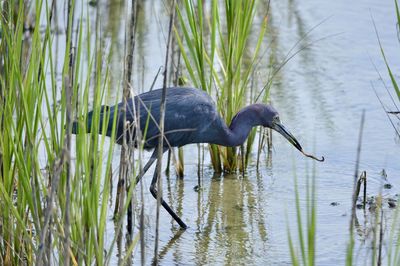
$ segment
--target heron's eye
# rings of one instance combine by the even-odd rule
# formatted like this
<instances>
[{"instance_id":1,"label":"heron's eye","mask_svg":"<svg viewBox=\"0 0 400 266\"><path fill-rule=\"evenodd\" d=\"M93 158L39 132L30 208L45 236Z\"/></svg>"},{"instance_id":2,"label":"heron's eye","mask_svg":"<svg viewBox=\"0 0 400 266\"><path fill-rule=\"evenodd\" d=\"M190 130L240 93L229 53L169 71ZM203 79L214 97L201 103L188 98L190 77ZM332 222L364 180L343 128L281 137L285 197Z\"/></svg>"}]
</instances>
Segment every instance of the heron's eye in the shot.
<instances>
[{"instance_id":1,"label":"heron's eye","mask_svg":"<svg viewBox=\"0 0 400 266\"><path fill-rule=\"evenodd\" d=\"M280 122L279 116L274 116L273 121L273 122L278 123Z\"/></svg>"}]
</instances>

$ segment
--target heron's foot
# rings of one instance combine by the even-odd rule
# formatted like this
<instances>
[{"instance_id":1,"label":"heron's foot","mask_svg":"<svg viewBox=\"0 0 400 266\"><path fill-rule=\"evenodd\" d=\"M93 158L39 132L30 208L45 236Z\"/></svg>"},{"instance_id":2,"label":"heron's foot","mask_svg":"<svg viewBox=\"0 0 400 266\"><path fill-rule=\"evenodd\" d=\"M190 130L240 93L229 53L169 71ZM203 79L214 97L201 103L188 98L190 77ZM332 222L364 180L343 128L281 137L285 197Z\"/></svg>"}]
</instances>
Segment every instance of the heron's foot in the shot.
<instances>
[{"instance_id":1,"label":"heron's foot","mask_svg":"<svg viewBox=\"0 0 400 266\"><path fill-rule=\"evenodd\" d=\"M161 197L161 204L180 226L182 230L186 230L188 227L182 220L172 209ZM153 187L155 186L151 186L150 189L150 191L154 198L157 199L157 190Z\"/></svg>"}]
</instances>

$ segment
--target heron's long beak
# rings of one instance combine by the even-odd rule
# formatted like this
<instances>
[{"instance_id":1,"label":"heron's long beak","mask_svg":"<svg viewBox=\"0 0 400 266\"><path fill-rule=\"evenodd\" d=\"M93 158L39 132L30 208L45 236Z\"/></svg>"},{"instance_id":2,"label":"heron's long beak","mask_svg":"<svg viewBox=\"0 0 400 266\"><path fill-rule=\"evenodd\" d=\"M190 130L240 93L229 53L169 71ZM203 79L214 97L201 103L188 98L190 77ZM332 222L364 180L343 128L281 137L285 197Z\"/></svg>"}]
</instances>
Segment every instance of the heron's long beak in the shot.
<instances>
[{"instance_id":1,"label":"heron's long beak","mask_svg":"<svg viewBox=\"0 0 400 266\"><path fill-rule=\"evenodd\" d=\"M294 136L278 121L274 122L273 123L273 127L271 128L278 132L282 135L294 146L301 152L303 152L303 150L300 144Z\"/></svg>"},{"instance_id":2,"label":"heron's long beak","mask_svg":"<svg viewBox=\"0 0 400 266\"><path fill-rule=\"evenodd\" d=\"M282 135L293 145L304 155L307 157L311 158L320 162L322 162L324 161L324 157L322 155L321 159L318 158L313 155L305 153L303 150L303 149L300 144L294 136L281 124L279 120L275 120L272 124L272 129L276 130L278 132Z\"/></svg>"}]
</instances>

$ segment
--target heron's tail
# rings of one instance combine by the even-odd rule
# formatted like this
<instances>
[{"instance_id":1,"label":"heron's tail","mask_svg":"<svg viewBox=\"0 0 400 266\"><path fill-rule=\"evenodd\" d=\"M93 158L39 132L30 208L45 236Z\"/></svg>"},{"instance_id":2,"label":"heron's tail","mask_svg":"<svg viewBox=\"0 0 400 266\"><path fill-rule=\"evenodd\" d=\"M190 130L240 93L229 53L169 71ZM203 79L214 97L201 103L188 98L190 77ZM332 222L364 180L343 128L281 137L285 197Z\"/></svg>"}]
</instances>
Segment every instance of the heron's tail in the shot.
<instances>
[{"instance_id":1,"label":"heron's tail","mask_svg":"<svg viewBox=\"0 0 400 266\"><path fill-rule=\"evenodd\" d=\"M79 132L79 123L78 121L74 121L72 125L72 134L78 134Z\"/></svg>"},{"instance_id":2,"label":"heron's tail","mask_svg":"<svg viewBox=\"0 0 400 266\"><path fill-rule=\"evenodd\" d=\"M82 130L84 129L84 121L77 119L79 120L75 120L72 125L72 132L73 134L77 134ZM94 111L92 110L87 114L86 121L86 133L90 133L91 132L93 116L94 115ZM102 123L102 119L106 112L109 112L110 108L109 106L104 105L100 107L100 125L99 130L101 133Z\"/></svg>"}]
</instances>

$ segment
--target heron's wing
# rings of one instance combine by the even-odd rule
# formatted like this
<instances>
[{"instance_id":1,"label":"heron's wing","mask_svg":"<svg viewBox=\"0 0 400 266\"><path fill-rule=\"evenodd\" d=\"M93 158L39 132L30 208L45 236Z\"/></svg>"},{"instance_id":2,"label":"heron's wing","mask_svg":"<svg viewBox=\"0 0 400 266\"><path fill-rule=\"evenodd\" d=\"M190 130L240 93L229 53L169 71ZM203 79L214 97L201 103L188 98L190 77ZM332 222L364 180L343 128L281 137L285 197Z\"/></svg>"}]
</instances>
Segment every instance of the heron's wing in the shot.
<instances>
[{"instance_id":1,"label":"heron's wing","mask_svg":"<svg viewBox=\"0 0 400 266\"><path fill-rule=\"evenodd\" d=\"M181 146L189 143L200 142L199 133L205 130L217 118L217 112L214 103L208 95L197 89L181 89L173 88L167 90L166 108L165 117L165 134L167 139L171 146ZM150 145L156 145L157 142L154 138L159 135L159 129L158 124L160 117L161 90L140 95L141 108L139 109L141 122L140 122L142 130L147 129L146 138ZM149 122L146 127L147 118ZM149 118L149 112L151 115Z\"/></svg>"}]
</instances>

